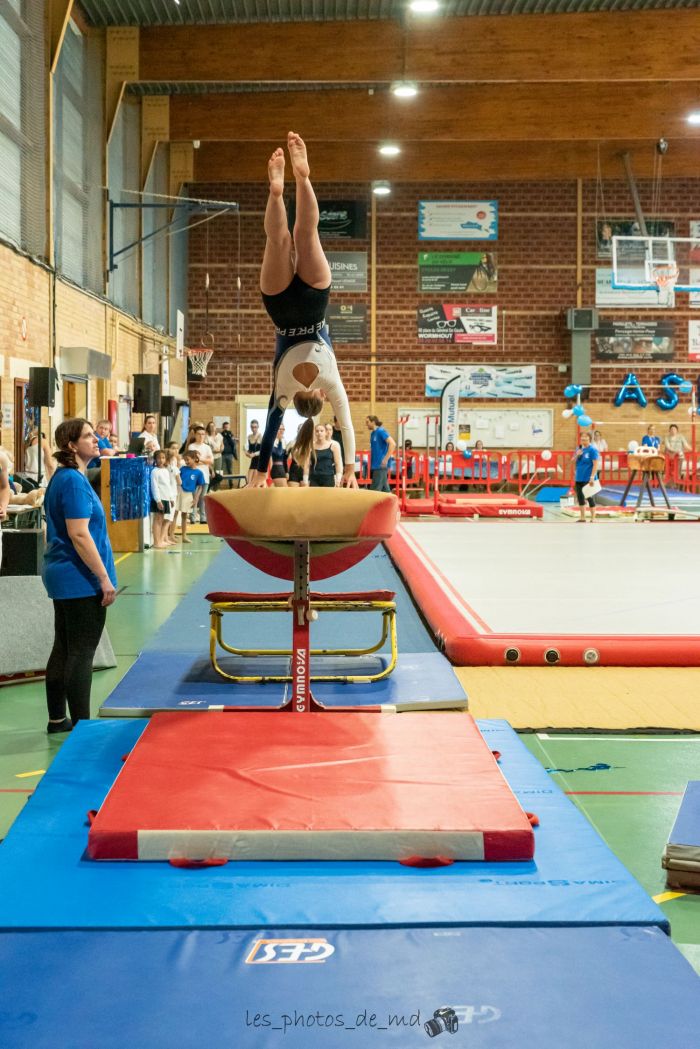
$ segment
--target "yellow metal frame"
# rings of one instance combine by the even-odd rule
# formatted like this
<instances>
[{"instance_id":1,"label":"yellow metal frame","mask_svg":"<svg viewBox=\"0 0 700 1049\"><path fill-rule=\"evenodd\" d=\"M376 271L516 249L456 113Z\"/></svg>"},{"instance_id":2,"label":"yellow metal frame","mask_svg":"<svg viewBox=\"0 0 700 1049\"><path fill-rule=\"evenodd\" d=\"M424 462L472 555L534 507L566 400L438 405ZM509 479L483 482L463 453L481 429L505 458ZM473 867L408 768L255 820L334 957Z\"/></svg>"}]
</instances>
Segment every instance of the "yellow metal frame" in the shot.
<instances>
[{"instance_id":1,"label":"yellow metal frame","mask_svg":"<svg viewBox=\"0 0 700 1049\"><path fill-rule=\"evenodd\" d=\"M390 675L395 668L398 655L396 628L396 605L394 601L330 600L310 600L310 612L379 612L382 617L381 637L374 645L364 648L311 649L310 656L359 656L371 654L381 649L386 640L390 637L391 653L388 665L379 673L366 675L321 675L311 674L311 681L334 681L346 683L366 683L380 680ZM284 682L292 680L292 674L266 675L234 675L223 670L217 659L217 645L226 652L244 658L253 658L265 656L292 656L292 649L243 649L227 644L222 637L222 623L224 614L239 612L291 612L289 600L265 599L262 595L259 600L249 601L213 602L210 606L210 658L213 667L218 674L227 680L239 682L263 682L267 681Z\"/></svg>"}]
</instances>

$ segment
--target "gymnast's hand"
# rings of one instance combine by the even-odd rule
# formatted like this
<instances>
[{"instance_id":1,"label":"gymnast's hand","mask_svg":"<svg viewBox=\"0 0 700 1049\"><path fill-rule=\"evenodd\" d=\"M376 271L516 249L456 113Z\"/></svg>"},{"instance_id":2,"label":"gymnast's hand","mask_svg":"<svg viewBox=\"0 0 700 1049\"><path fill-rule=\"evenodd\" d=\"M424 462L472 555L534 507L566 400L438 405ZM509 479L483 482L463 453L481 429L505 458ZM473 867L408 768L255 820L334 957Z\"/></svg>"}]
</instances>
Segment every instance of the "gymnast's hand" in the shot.
<instances>
[{"instance_id":1,"label":"gymnast's hand","mask_svg":"<svg viewBox=\"0 0 700 1049\"><path fill-rule=\"evenodd\" d=\"M348 464L344 469L342 483L343 487L358 489L358 485L354 468L354 464Z\"/></svg>"},{"instance_id":2,"label":"gymnast's hand","mask_svg":"<svg viewBox=\"0 0 700 1049\"><path fill-rule=\"evenodd\" d=\"M250 487L259 488L267 488L267 472L256 471L251 482L250 483Z\"/></svg>"}]
</instances>

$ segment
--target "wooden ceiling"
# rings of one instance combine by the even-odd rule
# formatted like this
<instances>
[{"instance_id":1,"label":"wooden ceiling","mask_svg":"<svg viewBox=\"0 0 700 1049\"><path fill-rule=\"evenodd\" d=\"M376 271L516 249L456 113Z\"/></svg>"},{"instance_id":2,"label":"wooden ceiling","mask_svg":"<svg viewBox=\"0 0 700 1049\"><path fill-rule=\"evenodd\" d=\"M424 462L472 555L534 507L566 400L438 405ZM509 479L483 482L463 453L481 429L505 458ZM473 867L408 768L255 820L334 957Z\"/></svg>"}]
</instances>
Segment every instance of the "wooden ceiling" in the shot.
<instances>
[{"instance_id":1,"label":"wooden ceiling","mask_svg":"<svg viewBox=\"0 0 700 1049\"><path fill-rule=\"evenodd\" d=\"M272 147L282 142L289 127L300 132L311 145L314 177L317 182L391 179L398 182L595 177L600 167L606 177L624 177L621 155L628 151L638 178L653 175L658 139L670 143L663 161L664 176L700 176L700 127L687 123L688 112L700 110L700 16L696 10L678 9L558 15L525 15L370 21L108 28L112 71L153 98L151 84L169 97L167 125L171 142L202 144L192 155L196 182L258 181ZM397 99L389 89L396 80L414 81L420 91L414 99ZM395 159L379 156L377 146L391 140L403 149Z\"/></svg>"}]
</instances>

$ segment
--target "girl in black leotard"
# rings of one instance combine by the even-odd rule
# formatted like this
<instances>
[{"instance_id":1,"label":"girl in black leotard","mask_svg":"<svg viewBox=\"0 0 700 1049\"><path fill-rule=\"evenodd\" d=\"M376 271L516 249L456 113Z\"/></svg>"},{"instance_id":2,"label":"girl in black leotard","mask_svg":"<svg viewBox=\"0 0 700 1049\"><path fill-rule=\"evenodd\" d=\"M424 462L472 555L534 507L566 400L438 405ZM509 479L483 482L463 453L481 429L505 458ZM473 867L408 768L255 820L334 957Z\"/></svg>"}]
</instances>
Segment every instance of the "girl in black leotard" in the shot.
<instances>
[{"instance_id":1,"label":"girl in black leotard","mask_svg":"<svg viewBox=\"0 0 700 1049\"><path fill-rule=\"evenodd\" d=\"M247 478L247 483L251 484L257 472L259 463L259 454L262 441L262 436L259 431L259 425L258 420L251 420L251 432L248 436L247 446L243 451L250 460Z\"/></svg>"},{"instance_id":2,"label":"girl in black leotard","mask_svg":"<svg viewBox=\"0 0 700 1049\"><path fill-rule=\"evenodd\" d=\"M310 487L337 487L341 485L343 470L338 444L328 438L324 424L318 424L315 428L313 449L308 464L308 482Z\"/></svg>"},{"instance_id":3,"label":"girl in black leotard","mask_svg":"<svg viewBox=\"0 0 700 1049\"><path fill-rule=\"evenodd\" d=\"M331 283L331 271L318 234L319 208L309 176L309 167L305 144L296 132L288 132L287 145L295 182L296 211L293 232L290 232L283 196L284 188L285 156L281 148L274 150L268 165L269 191L264 223L266 242L260 277L260 287L265 308L275 327L276 339L273 386L254 485L263 488L267 482L267 468L275 435L287 408L293 406L305 420L297 444L301 443L301 461L307 459L313 443L314 420L320 413L327 397L341 425L349 465L345 469L343 480L346 486L356 488L355 468L355 440L347 395L340 376L325 320Z\"/></svg>"},{"instance_id":4,"label":"girl in black leotard","mask_svg":"<svg viewBox=\"0 0 700 1049\"><path fill-rule=\"evenodd\" d=\"M270 474L273 485L277 487L286 487L288 471L287 466L288 454L284 442L284 426L280 426L277 434L277 438L271 450L271 467Z\"/></svg>"}]
</instances>

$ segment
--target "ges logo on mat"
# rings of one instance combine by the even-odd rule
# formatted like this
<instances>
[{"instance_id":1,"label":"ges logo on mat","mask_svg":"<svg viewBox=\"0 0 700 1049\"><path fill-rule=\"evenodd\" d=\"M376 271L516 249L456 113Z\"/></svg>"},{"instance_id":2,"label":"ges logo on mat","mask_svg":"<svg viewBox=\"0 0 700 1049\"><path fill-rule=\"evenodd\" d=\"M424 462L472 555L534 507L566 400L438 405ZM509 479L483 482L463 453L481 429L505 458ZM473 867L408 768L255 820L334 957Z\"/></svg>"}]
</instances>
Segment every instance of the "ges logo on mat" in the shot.
<instances>
[{"instance_id":1,"label":"ges logo on mat","mask_svg":"<svg viewBox=\"0 0 700 1049\"><path fill-rule=\"evenodd\" d=\"M335 947L324 938L310 938L306 939L269 939L257 940L253 945L246 959L246 964L274 964L317 963L324 962L335 952Z\"/></svg>"}]
</instances>

